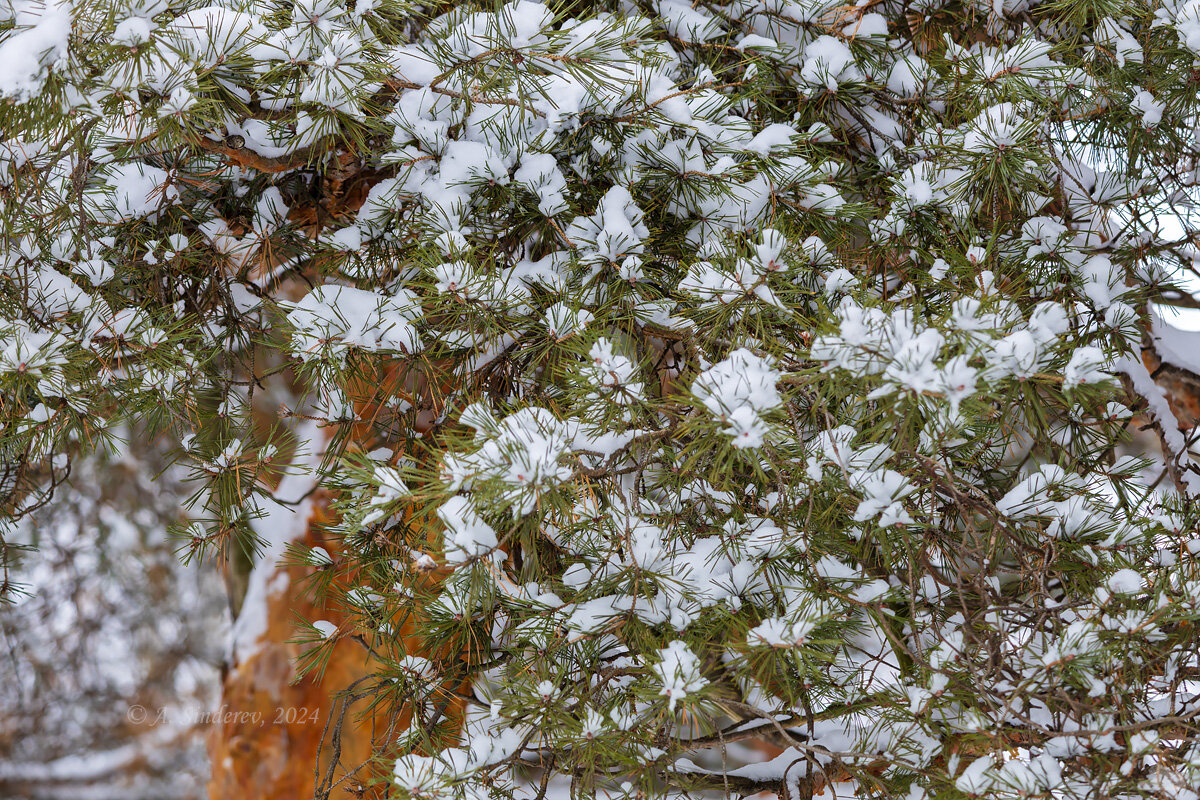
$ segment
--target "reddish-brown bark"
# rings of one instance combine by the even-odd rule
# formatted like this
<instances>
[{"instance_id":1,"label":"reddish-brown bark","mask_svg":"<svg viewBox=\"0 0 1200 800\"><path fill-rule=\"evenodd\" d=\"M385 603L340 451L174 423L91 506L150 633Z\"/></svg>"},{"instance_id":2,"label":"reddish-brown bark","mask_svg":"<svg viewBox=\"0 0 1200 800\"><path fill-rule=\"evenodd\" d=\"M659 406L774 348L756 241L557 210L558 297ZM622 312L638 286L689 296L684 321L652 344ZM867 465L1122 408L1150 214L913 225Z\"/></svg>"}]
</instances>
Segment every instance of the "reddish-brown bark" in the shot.
<instances>
[{"instance_id":1,"label":"reddish-brown bark","mask_svg":"<svg viewBox=\"0 0 1200 800\"><path fill-rule=\"evenodd\" d=\"M319 780L325 778L334 757L332 797L382 797L382 791L368 788L376 776L369 761L382 722L366 711L369 701L362 699L346 704L344 694L361 679L371 674L373 662L365 647L348 635L338 635L325 669L319 674L315 671L298 680L296 661L308 646L289 642L296 636L297 619L327 619L347 632L348 618L335 607L316 607L305 582L314 567L295 563L279 566L271 584L278 590L267 597L267 626L253 653L244 662L231 664L223 679L221 707L210 733L209 748L213 772L208 786L209 800L303 800L314 796ZM337 551L322 533L328 520L327 498L316 503L301 544Z\"/></svg>"}]
</instances>

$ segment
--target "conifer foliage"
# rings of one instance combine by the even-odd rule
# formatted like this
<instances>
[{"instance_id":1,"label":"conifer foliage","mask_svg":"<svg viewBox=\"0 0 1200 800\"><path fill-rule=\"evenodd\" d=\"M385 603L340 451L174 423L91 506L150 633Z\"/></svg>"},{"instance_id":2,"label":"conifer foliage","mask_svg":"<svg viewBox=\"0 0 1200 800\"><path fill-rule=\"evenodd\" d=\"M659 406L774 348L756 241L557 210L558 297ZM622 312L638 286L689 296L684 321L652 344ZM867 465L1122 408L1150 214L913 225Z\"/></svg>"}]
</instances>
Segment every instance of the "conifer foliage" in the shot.
<instances>
[{"instance_id":1,"label":"conifer foliage","mask_svg":"<svg viewBox=\"0 0 1200 800\"><path fill-rule=\"evenodd\" d=\"M1200 3L1145 0L565 0L423 4L384 0L7 0L0 35L2 250L0 293L0 445L5 514L25 515L69 477L73 454L105 447L118 423L176 437L198 483L187 543L199 552L254 550L254 520L280 476L324 453L314 475L335 499L341 551L297 553L321 568L313 589L354 612L354 629L317 624L307 630L313 671L329 638L356 635L380 665L365 691L398 722L377 744L395 798L639 797L850 792L866 797L1200 798L1197 511L1200 478L1165 396L1141 361L1157 302L1183 297L1169 282L1197 256L1191 206L1200 154ZM320 422L330 440L297 438L298 418Z\"/></svg>"}]
</instances>

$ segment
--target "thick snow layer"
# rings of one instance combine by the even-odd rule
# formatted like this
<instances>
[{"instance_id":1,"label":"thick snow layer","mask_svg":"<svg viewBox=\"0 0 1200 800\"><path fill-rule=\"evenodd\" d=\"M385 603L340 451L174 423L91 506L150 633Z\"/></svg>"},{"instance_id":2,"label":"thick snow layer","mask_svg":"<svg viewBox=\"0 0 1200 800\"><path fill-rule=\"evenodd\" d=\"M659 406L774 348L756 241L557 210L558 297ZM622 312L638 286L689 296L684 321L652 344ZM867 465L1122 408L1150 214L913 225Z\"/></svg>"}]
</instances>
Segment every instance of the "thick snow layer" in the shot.
<instances>
[{"instance_id":1,"label":"thick snow layer","mask_svg":"<svg viewBox=\"0 0 1200 800\"><path fill-rule=\"evenodd\" d=\"M292 348L303 356L317 355L327 345L338 347L353 346L368 350L413 352L419 348L420 342L412 322L419 311L417 300L410 292L399 290L389 296L345 286L326 285L318 287L290 308L288 318L296 330Z\"/></svg>"},{"instance_id":2,"label":"thick snow layer","mask_svg":"<svg viewBox=\"0 0 1200 800\"><path fill-rule=\"evenodd\" d=\"M176 41L183 52L195 61L197 67L204 69L210 68L232 52L259 44L261 49L255 55L270 57L270 51L260 44L267 34L266 28L250 14L214 5L190 11L175 19L164 33Z\"/></svg>"},{"instance_id":3,"label":"thick snow layer","mask_svg":"<svg viewBox=\"0 0 1200 800\"><path fill-rule=\"evenodd\" d=\"M179 191L172 185L169 174L161 168L138 162L110 165L102 174L107 189L101 196L96 213L97 218L113 222L131 220L146 217L153 219L160 209L179 200Z\"/></svg>"},{"instance_id":4,"label":"thick snow layer","mask_svg":"<svg viewBox=\"0 0 1200 800\"><path fill-rule=\"evenodd\" d=\"M72 20L68 3L43 4L35 1L12 3L16 31L0 38L0 96L7 97L26 98L38 93L45 81L49 68L66 57Z\"/></svg>"},{"instance_id":5,"label":"thick snow layer","mask_svg":"<svg viewBox=\"0 0 1200 800\"><path fill-rule=\"evenodd\" d=\"M1152 333L1154 349L1161 361L1175 367L1200 375L1200 332L1186 331L1172 327L1160 316L1156 314L1152 317Z\"/></svg>"}]
</instances>

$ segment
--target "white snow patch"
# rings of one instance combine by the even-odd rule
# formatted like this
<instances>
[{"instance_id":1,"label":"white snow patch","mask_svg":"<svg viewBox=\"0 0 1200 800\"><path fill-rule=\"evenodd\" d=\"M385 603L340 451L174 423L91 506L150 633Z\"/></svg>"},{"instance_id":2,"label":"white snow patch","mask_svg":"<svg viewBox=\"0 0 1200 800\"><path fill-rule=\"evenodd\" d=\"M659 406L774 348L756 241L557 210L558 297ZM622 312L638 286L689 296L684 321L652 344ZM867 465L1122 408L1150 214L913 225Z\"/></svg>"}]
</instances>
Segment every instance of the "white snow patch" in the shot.
<instances>
[{"instance_id":1,"label":"white snow patch","mask_svg":"<svg viewBox=\"0 0 1200 800\"><path fill-rule=\"evenodd\" d=\"M313 509L312 498L306 497L294 506L273 500L265 501L262 515L251 522L254 532L264 541L264 547L250 574L248 588L239 614L232 627L227 660L232 664L244 663L258 651L260 638L268 629L268 599L286 590L288 583L287 575L277 569L288 544L304 535ZM287 501L308 494L316 482L314 470L319 462L324 437L315 423L307 423L297 433L299 447L311 447L311 452L303 457L295 470L284 477L273 495Z\"/></svg>"}]
</instances>

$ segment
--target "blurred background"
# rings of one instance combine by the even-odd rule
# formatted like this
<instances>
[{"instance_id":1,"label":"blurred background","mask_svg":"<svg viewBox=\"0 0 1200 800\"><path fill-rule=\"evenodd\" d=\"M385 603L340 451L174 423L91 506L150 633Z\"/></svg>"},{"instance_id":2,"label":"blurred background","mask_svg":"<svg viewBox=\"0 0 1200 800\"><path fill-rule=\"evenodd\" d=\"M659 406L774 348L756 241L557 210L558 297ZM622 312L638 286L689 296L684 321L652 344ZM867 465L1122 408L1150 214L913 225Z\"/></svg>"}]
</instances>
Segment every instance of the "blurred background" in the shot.
<instances>
[{"instance_id":1,"label":"blurred background","mask_svg":"<svg viewBox=\"0 0 1200 800\"><path fill-rule=\"evenodd\" d=\"M105 456L76 460L70 484L61 486L50 501L1 537L12 565L6 580L15 585L0 613L0 799L23 800L66 798L73 800L189 800L203 797L208 773L205 714L218 706L220 673L229 622L226 593L217 563L182 563L180 543L167 535L167 526L185 519L185 501L195 490L165 458L167 448L126 431L122 448Z\"/></svg>"}]
</instances>

